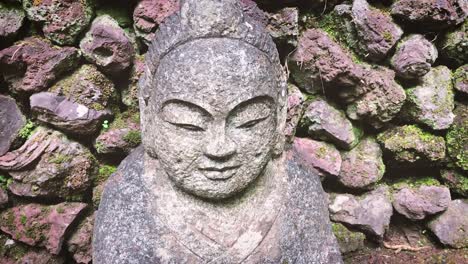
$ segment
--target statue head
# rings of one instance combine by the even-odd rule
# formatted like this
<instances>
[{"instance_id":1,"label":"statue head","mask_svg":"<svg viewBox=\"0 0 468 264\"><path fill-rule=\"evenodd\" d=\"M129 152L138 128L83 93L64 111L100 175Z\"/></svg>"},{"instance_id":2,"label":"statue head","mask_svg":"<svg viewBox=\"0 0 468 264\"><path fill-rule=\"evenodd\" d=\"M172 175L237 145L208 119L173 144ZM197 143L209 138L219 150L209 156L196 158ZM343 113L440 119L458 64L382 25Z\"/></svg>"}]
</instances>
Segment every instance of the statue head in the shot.
<instances>
[{"instance_id":1,"label":"statue head","mask_svg":"<svg viewBox=\"0 0 468 264\"><path fill-rule=\"evenodd\" d=\"M243 190L261 174L268 162L280 156L283 145L283 130L286 116L286 85L284 72L280 64L276 48L270 37L261 26L244 16L236 0L188 0L182 3L180 12L170 17L159 29L148 51L145 74L140 83L140 104L143 132L143 143L146 151L150 156L159 160L162 167L178 188L197 196L210 199L220 199L229 197Z\"/></svg>"}]
</instances>

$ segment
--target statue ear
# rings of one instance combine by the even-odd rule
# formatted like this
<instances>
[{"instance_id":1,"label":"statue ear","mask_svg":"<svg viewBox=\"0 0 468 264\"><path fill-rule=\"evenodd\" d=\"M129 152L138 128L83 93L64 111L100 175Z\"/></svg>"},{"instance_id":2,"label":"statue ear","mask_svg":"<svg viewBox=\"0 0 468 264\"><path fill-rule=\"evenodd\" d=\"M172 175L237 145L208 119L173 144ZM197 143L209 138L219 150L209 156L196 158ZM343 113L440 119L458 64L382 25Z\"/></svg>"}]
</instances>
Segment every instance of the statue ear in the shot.
<instances>
[{"instance_id":1,"label":"statue ear","mask_svg":"<svg viewBox=\"0 0 468 264\"><path fill-rule=\"evenodd\" d=\"M286 126L287 112L287 99L288 95L286 76L281 66L282 76L280 82L281 89L278 97L277 121L276 140L275 145L273 149L273 156L280 156L284 150L285 142L285 138L284 131Z\"/></svg>"}]
</instances>

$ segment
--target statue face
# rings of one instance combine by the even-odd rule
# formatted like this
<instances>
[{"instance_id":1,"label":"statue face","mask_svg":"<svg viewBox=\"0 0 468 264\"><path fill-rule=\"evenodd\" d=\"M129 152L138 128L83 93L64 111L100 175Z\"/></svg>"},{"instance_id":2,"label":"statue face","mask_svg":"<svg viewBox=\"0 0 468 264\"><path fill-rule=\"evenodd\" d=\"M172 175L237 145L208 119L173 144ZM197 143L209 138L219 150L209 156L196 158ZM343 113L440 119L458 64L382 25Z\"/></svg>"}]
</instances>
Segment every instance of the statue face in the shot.
<instances>
[{"instance_id":1,"label":"statue face","mask_svg":"<svg viewBox=\"0 0 468 264\"><path fill-rule=\"evenodd\" d=\"M278 86L271 63L262 52L246 43L235 40L214 38L197 40L185 44L172 51L162 59L154 80L156 85L148 104L149 111L144 115L145 131L143 136L145 147L149 153L158 158L163 168L178 187L197 196L212 199L226 198L242 190L260 174L270 159L277 140L277 125Z\"/></svg>"}]
</instances>

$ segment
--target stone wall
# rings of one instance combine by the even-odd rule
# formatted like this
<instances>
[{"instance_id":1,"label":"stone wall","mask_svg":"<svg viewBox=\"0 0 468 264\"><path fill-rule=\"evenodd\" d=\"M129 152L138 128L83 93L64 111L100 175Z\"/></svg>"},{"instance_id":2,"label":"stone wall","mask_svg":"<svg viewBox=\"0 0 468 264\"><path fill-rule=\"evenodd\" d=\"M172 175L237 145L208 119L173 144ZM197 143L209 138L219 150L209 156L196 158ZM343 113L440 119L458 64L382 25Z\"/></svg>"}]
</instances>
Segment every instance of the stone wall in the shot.
<instances>
[{"instance_id":1,"label":"stone wall","mask_svg":"<svg viewBox=\"0 0 468 264\"><path fill-rule=\"evenodd\" d=\"M246 14L265 26L275 40L289 77L288 124L286 130L289 142L318 173L329 196L329 212L343 253L358 252L377 252L381 249L418 251L466 248L468 244L468 162L468 2L464 0L389 0L383 1L297 0L269 1L240 0ZM109 0L0 0L0 263L90 263L93 219L105 181L116 169L121 160L141 142L137 97L137 83L143 69L143 59L148 45L160 23L179 8L178 0L113 1Z\"/></svg>"}]
</instances>

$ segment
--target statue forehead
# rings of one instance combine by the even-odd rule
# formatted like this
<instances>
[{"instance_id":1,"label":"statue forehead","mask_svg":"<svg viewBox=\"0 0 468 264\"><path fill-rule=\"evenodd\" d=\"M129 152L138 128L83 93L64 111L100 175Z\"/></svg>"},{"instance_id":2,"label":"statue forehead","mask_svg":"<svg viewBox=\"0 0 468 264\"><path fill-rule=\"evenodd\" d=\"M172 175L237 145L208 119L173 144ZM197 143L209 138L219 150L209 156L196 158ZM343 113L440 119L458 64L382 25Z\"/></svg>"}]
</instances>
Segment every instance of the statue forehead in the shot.
<instances>
[{"instance_id":1,"label":"statue forehead","mask_svg":"<svg viewBox=\"0 0 468 264\"><path fill-rule=\"evenodd\" d=\"M173 50L162 59L154 77L156 85L153 98L156 104L160 104L167 100L178 99L190 101L198 104L224 107L230 104L236 104L257 96L270 96L276 101L279 90L273 65L263 52L247 43L237 40L225 38L210 38L191 41Z\"/></svg>"}]
</instances>

